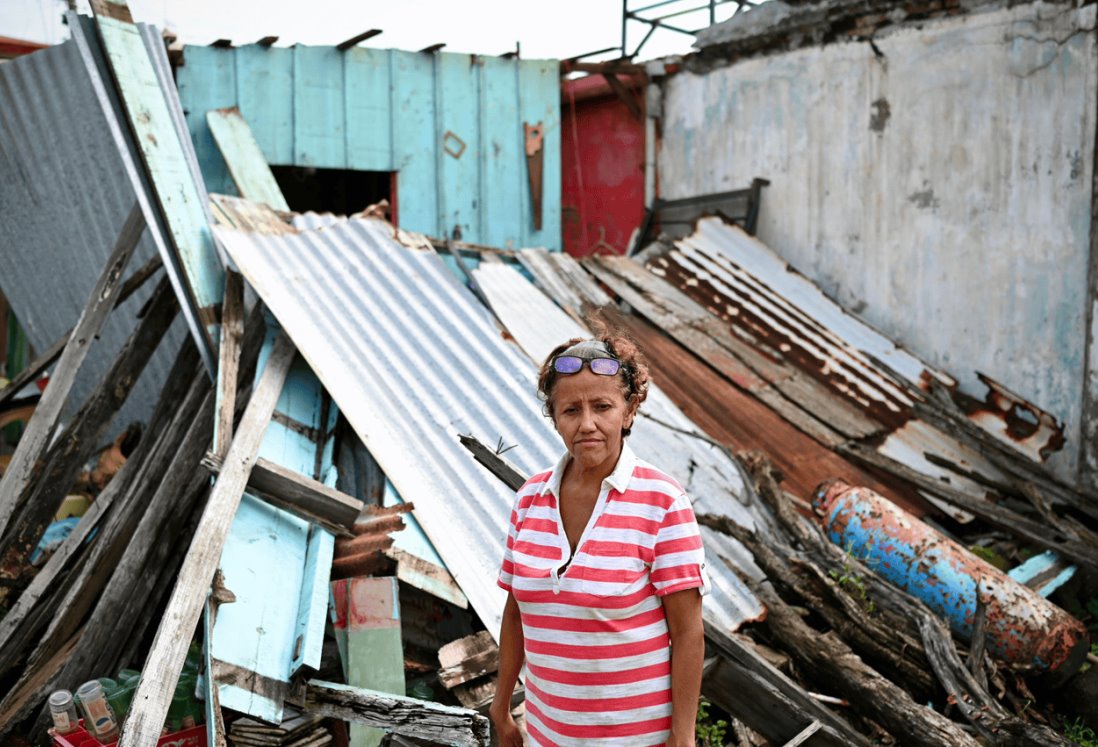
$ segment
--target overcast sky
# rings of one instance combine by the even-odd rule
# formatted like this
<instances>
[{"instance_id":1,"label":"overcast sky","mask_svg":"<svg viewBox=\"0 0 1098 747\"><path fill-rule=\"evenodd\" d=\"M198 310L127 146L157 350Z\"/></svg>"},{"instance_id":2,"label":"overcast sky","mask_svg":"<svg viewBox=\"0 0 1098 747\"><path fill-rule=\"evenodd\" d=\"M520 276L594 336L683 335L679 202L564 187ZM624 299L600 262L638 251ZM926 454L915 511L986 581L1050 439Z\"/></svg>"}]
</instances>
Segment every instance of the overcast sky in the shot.
<instances>
[{"instance_id":1,"label":"overcast sky","mask_svg":"<svg viewBox=\"0 0 1098 747\"><path fill-rule=\"evenodd\" d=\"M294 43L332 45L374 27L384 32L364 45L415 51L436 43L447 43L445 50L496 55L513 49L518 41L524 58L565 58L620 44L622 3L616 0L310 0L306 2L283 0L128 0L135 19L171 29L186 43L205 44L224 37L241 46L267 36L279 36L279 46ZM54 44L67 37L60 18L67 6L66 0L0 0L0 35ZM692 37L661 29L654 33L638 57L644 59L690 51ZM708 13L704 11L674 18L673 22L688 29L707 25ZM632 51L646 33L646 26L632 22L627 43ZM706 5L706 0L679 0L670 10L686 10ZM729 3L718 9L718 21L730 15L736 4ZM631 9L651 4L642 0L630 0ZM87 0L77 0L77 7L87 13Z\"/></svg>"}]
</instances>

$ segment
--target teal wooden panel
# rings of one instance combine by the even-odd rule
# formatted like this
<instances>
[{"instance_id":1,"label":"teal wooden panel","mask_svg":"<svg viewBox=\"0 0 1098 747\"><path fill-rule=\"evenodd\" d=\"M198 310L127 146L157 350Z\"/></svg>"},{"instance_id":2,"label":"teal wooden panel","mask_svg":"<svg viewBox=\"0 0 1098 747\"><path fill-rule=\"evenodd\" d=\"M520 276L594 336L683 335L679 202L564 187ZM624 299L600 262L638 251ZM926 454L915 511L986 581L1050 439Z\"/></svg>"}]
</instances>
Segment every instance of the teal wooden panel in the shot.
<instances>
[{"instance_id":1,"label":"teal wooden panel","mask_svg":"<svg viewBox=\"0 0 1098 747\"><path fill-rule=\"evenodd\" d=\"M545 129L544 144L542 230L535 232L530 200L529 182L524 169L523 175L526 182L522 243L522 247L542 247L559 251L561 247L561 161L559 70L557 62L549 60L523 60L518 64L520 120L531 123L542 122Z\"/></svg>"},{"instance_id":2,"label":"teal wooden panel","mask_svg":"<svg viewBox=\"0 0 1098 747\"><path fill-rule=\"evenodd\" d=\"M247 121L268 163L274 165L294 165L293 84L294 50L290 48L264 47L257 44L234 49L236 90L236 104Z\"/></svg>"},{"instance_id":3,"label":"teal wooden panel","mask_svg":"<svg viewBox=\"0 0 1098 747\"><path fill-rule=\"evenodd\" d=\"M333 47L295 46L294 51L293 93L294 113L294 161L295 165L327 168L346 168L346 139L344 105L343 53Z\"/></svg>"},{"instance_id":4,"label":"teal wooden panel","mask_svg":"<svg viewBox=\"0 0 1098 747\"><path fill-rule=\"evenodd\" d=\"M369 48L354 47L343 54L344 64L347 168L368 171L393 171L393 154L391 108L391 71L389 51Z\"/></svg>"},{"instance_id":5,"label":"teal wooden panel","mask_svg":"<svg viewBox=\"0 0 1098 747\"><path fill-rule=\"evenodd\" d=\"M235 50L206 47L188 47L185 53L185 65L177 69L177 86L196 154L208 192L237 195L226 165L208 127L206 116L207 111L238 105L235 65Z\"/></svg>"},{"instance_id":6,"label":"teal wooden panel","mask_svg":"<svg viewBox=\"0 0 1098 747\"><path fill-rule=\"evenodd\" d=\"M220 332L213 309L220 303L224 285L224 272L215 248L207 219L205 202L194 180L165 96L175 92L163 91L139 30L132 22L101 14L96 19L105 52L119 89L136 144L152 183L174 246L186 274L192 296L208 337L198 342L203 351L216 351ZM110 0L116 8L115 15L128 15L129 11L122 0Z\"/></svg>"},{"instance_id":7,"label":"teal wooden panel","mask_svg":"<svg viewBox=\"0 0 1098 747\"><path fill-rule=\"evenodd\" d=\"M222 553L221 566L228 587L236 596L236 602L219 608L213 638L213 658L288 684L292 672L303 665L317 667L327 602L327 588L334 542L333 535L245 493ZM318 430L322 427L322 387L308 364L299 357L292 365L275 410L287 420ZM258 455L312 477L316 461L316 445L308 436L276 419L269 424ZM282 717L283 702L239 687L221 684L218 691L222 706L276 722ZM268 319L268 335L260 357L257 377L264 366L279 327ZM322 453L323 477L332 484L330 442ZM330 429L338 412L332 406L327 423Z\"/></svg>"},{"instance_id":8,"label":"teal wooden panel","mask_svg":"<svg viewBox=\"0 0 1098 747\"><path fill-rule=\"evenodd\" d=\"M436 162L438 150L436 126L434 71L434 55L394 51L392 58L394 157L394 166L397 170L399 222L402 228L440 236Z\"/></svg>"},{"instance_id":9,"label":"teal wooden panel","mask_svg":"<svg viewBox=\"0 0 1098 747\"><path fill-rule=\"evenodd\" d=\"M402 227L436 236L449 235L457 225L464 240L504 247L538 246L560 249L560 120L558 63L552 60L521 61L447 53L435 54L356 48L344 52L328 47L263 48L255 45L232 50L187 47L186 64L179 72L180 89L203 170L213 191L234 192L222 159L213 146L204 118L207 109L239 106L269 164L397 172L397 214ZM543 230L534 232L522 128L523 121L544 123ZM444 148L459 149L458 141L444 138L450 130L466 145L460 159L447 154Z\"/></svg>"},{"instance_id":10,"label":"teal wooden panel","mask_svg":"<svg viewBox=\"0 0 1098 747\"><path fill-rule=\"evenodd\" d=\"M276 210L288 211L289 208L266 159L257 142L247 122L237 109L220 109L207 112L207 124L227 165L239 193L248 199L266 204Z\"/></svg>"},{"instance_id":11,"label":"teal wooden panel","mask_svg":"<svg viewBox=\"0 0 1098 747\"><path fill-rule=\"evenodd\" d=\"M519 118L518 93L518 69L515 62L498 58L486 58L483 62L483 77L481 114L484 148L482 168L484 173L480 204L483 244L507 248L520 248L524 219L522 195L528 191L524 151L522 122Z\"/></svg>"},{"instance_id":12,"label":"teal wooden panel","mask_svg":"<svg viewBox=\"0 0 1098 747\"><path fill-rule=\"evenodd\" d=\"M445 54L438 56L437 63L440 127L438 147L440 155L440 190L445 197L440 221L448 237L458 230L462 240L480 242L481 235L478 207L480 199L480 172L481 146L479 109L481 76L479 58L469 55Z\"/></svg>"}]
</instances>

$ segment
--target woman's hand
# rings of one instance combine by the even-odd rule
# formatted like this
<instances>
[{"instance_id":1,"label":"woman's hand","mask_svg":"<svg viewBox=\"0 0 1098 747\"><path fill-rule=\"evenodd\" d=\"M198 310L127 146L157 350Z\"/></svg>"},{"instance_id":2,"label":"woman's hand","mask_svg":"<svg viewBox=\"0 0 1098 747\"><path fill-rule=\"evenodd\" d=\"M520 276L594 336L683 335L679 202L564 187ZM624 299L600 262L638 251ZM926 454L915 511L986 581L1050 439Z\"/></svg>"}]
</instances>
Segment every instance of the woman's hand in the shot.
<instances>
[{"instance_id":1,"label":"woman's hand","mask_svg":"<svg viewBox=\"0 0 1098 747\"><path fill-rule=\"evenodd\" d=\"M500 747L523 747L523 736L506 705L501 708L494 702L489 711L489 716L496 734Z\"/></svg>"},{"instance_id":2,"label":"woman's hand","mask_svg":"<svg viewBox=\"0 0 1098 747\"><path fill-rule=\"evenodd\" d=\"M689 734L679 734L673 728L666 743L666 747L695 747L695 738L692 729Z\"/></svg>"}]
</instances>

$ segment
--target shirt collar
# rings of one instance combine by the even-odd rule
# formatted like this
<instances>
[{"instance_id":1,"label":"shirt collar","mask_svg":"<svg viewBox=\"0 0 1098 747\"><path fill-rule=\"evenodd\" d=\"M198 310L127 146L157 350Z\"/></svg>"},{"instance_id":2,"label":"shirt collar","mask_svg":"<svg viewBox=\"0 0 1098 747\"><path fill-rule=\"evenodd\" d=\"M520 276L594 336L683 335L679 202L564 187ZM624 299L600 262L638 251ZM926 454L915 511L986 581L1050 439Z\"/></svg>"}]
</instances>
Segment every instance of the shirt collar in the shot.
<instances>
[{"instance_id":1,"label":"shirt collar","mask_svg":"<svg viewBox=\"0 0 1098 747\"><path fill-rule=\"evenodd\" d=\"M617 464L611 474L606 477L603 482L620 493L624 493L628 488L637 464L637 458L628 445L623 441L622 448ZM566 451L554 468L549 478L544 485L541 491L543 493L548 492L559 498L560 494L560 487L565 467L571 457Z\"/></svg>"}]
</instances>

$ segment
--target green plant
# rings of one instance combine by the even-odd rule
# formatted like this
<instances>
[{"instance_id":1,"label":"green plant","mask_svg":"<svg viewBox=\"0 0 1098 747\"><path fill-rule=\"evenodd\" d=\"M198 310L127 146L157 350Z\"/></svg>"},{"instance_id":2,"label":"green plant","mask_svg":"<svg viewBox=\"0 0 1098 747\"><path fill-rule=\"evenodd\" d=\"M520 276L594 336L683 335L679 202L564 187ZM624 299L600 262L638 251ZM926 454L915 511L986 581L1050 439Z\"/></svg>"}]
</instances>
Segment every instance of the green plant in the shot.
<instances>
[{"instance_id":1,"label":"green plant","mask_svg":"<svg viewBox=\"0 0 1098 747\"><path fill-rule=\"evenodd\" d=\"M703 698L699 703L695 726L695 735L697 747L724 747L724 741L728 725L726 721L722 719L713 720L709 712L710 703Z\"/></svg>"},{"instance_id":2,"label":"green plant","mask_svg":"<svg viewBox=\"0 0 1098 747\"><path fill-rule=\"evenodd\" d=\"M1081 719L1077 718L1075 721L1065 724L1064 736L1082 747L1098 747L1098 734Z\"/></svg>"},{"instance_id":3,"label":"green plant","mask_svg":"<svg viewBox=\"0 0 1098 747\"><path fill-rule=\"evenodd\" d=\"M840 569L831 569L828 574L838 585L852 595L858 601L868 614L876 613L876 605L868 596L865 580L861 574L854 571L850 563L844 562ZM846 550L847 555L868 564L869 559L868 552L864 558L858 558L854 553L852 544L848 543Z\"/></svg>"}]
</instances>

